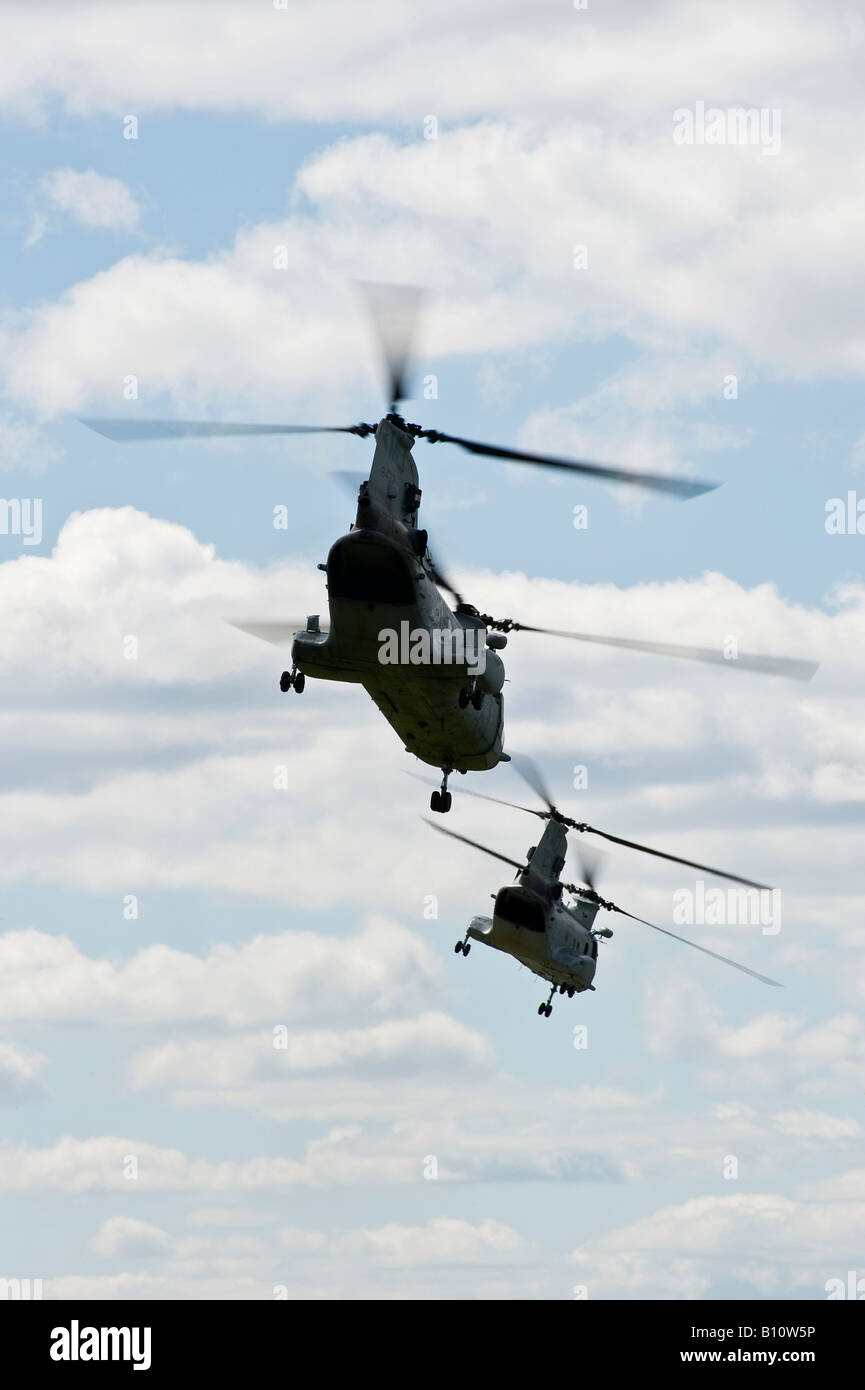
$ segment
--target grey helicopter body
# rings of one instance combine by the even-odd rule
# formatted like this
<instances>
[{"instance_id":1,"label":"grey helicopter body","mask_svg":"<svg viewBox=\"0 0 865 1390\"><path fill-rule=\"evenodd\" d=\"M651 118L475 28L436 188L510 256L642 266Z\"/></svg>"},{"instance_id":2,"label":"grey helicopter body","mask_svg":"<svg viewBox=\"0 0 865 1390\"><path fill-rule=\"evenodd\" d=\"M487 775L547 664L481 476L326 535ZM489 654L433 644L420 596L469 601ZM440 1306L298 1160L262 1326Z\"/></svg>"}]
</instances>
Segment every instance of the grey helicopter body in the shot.
<instances>
[{"instance_id":1,"label":"grey helicopter body","mask_svg":"<svg viewBox=\"0 0 865 1390\"><path fill-rule=\"evenodd\" d=\"M386 366L390 412L377 425L307 426L128 419L89 419L82 422L114 442L337 433L376 439L369 477L359 487L355 525L331 546L325 565L330 628L322 631L318 614L301 621L234 621L235 627L277 645L290 645L292 666L280 676L280 690L302 693L307 677L362 685L402 741L406 750L428 765L442 770L442 787L431 796L430 809L445 813L452 805L447 780L452 772L487 771L510 759L504 748L504 665L499 654L510 631L522 631L808 680L817 666L807 661L738 653L732 662L721 648L696 647L539 627L482 613L464 600L431 557L426 531L417 526L421 494L413 447L416 440L455 445L472 454L629 485L683 500L711 491L717 484L498 447L405 422L397 405L408 396L407 375L419 291L410 286L364 286ZM388 643L399 634L397 658ZM442 589L455 599L454 609L444 600Z\"/></svg>"},{"instance_id":2,"label":"grey helicopter body","mask_svg":"<svg viewBox=\"0 0 865 1390\"><path fill-rule=\"evenodd\" d=\"M468 605L459 605L455 613L441 595L428 552L426 532L418 528L419 479L412 451L413 439L394 418L384 418L375 428L376 445L369 479L360 486L354 527L332 545L326 562L329 632L320 632L317 616L293 635L291 650L293 669L282 677L282 688L304 689L297 676L361 684L412 755L445 773L490 769L504 759L503 663L496 650L486 647L488 636L500 648L506 640L501 634L488 634L483 619ZM440 657L483 648L483 663L461 660L382 661L382 634L435 634L441 643ZM448 643L448 633L460 640Z\"/></svg>"},{"instance_id":3,"label":"grey helicopter body","mask_svg":"<svg viewBox=\"0 0 865 1390\"><path fill-rule=\"evenodd\" d=\"M538 844L527 851L525 864L432 821L428 823L436 830L517 869L516 880L494 894L493 916L473 916L463 938L455 943L454 951L468 957L473 941L509 955L551 985L549 996L538 1008L538 1014L550 1018L555 992L571 997L595 988L599 941L613 937L612 929L595 924L601 908L648 927L769 985L778 986L778 982L720 954L638 916L599 896L594 885L599 862L593 850L579 854L581 884L561 881L568 851L568 832L594 835L616 844L746 886L753 891L767 891L767 885L626 839L564 815L554 806L539 771L531 759L515 754L511 762L545 805L543 812L463 788L464 794L531 814L547 823Z\"/></svg>"},{"instance_id":4,"label":"grey helicopter body","mask_svg":"<svg viewBox=\"0 0 865 1390\"><path fill-rule=\"evenodd\" d=\"M471 920L465 942L458 942L456 949L468 955L468 938L507 954L568 996L593 989L598 956L598 934L613 935L607 927L597 934L593 926L600 907L592 894L577 891L569 905L563 902L559 876L564 867L567 844L567 833L558 822L550 820L537 846L529 854L526 868L520 872L517 884L502 887L495 896L493 917L477 916Z\"/></svg>"}]
</instances>

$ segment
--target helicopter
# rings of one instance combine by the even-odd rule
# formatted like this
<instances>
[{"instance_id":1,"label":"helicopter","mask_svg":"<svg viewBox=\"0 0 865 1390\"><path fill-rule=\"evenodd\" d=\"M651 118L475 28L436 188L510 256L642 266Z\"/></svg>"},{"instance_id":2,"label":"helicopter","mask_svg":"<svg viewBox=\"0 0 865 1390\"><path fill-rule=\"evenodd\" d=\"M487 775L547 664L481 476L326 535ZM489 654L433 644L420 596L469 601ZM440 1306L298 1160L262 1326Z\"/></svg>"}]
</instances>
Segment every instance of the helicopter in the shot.
<instances>
[{"instance_id":1,"label":"helicopter","mask_svg":"<svg viewBox=\"0 0 865 1390\"><path fill-rule=\"evenodd\" d=\"M779 982L636 915L601 897L596 890L597 860L591 853L579 855L582 883L563 883L560 877L566 864L569 831L592 834L617 844L759 890L769 891L766 885L631 841L565 816L555 806L535 764L529 758L514 753L511 763L546 805L542 812L462 787L462 793L531 814L547 822L537 845L528 849L525 864L439 824L427 821L432 828L517 869L516 881L499 889L494 898L493 917L473 916L463 938L455 942L454 953L469 956L472 940L507 954L551 984L549 995L538 1007L538 1015L550 1018L556 992L570 997L595 989L599 942L613 938L612 928L594 925L601 909L617 914L667 935L770 986L782 987Z\"/></svg>"},{"instance_id":2,"label":"helicopter","mask_svg":"<svg viewBox=\"0 0 865 1390\"><path fill-rule=\"evenodd\" d=\"M504 748L504 664L500 655L511 632L529 632L806 680L817 670L815 662L742 653L731 662L721 650L546 628L483 613L464 599L432 556L428 532L417 525L421 494L413 448L416 440L456 445L472 454L593 477L678 498L691 498L712 490L718 484L495 446L408 423L397 409L406 400L415 323L422 292L415 287L363 283L364 292L385 363L390 411L376 424L322 426L86 418L80 422L114 442L340 432L375 441L371 470L358 488L355 520L348 533L335 541L324 564L330 627L322 631L318 613L301 622L230 620L240 630L276 645L291 645L291 667L279 676L280 691L302 694L307 677L362 685L409 752L442 773L441 786L430 797L430 810L446 814L453 804L447 781L453 772L486 771L510 759Z\"/></svg>"}]
</instances>

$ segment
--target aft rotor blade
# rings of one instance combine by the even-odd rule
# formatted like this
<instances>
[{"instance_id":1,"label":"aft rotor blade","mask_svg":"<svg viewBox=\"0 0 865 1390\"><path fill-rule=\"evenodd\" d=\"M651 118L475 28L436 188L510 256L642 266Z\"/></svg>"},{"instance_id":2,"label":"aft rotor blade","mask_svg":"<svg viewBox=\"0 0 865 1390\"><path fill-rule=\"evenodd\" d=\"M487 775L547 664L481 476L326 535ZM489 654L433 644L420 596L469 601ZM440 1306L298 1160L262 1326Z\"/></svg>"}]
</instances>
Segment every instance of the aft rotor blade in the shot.
<instances>
[{"instance_id":1,"label":"aft rotor blade","mask_svg":"<svg viewBox=\"0 0 865 1390\"><path fill-rule=\"evenodd\" d=\"M677 856L625 839L583 823L570 822L571 827L580 831L600 836L610 842L698 870L702 872L750 887L766 891L772 891L770 886Z\"/></svg>"},{"instance_id":2,"label":"aft rotor blade","mask_svg":"<svg viewBox=\"0 0 865 1390\"><path fill-rule=\"evenodd\" d=\"M722 955L646 920L636 916L610 903L610 910L636 921L692 947L697 950L714 958L773 987L783 987L780 983Z\"/></svg>"},{"instance_id":3,"label":"aft rotor blade","mask_svg":"<svg viewBox=\"0 0 865 1390\"><path fill-rule=\"evenodd\" d=\"M528 755L516 753L510 755L511 764L527 784L544 803L550 813L555 811L554 803L537 765Z\"/></svg>"},{"instance_id":4,"label":"aft rotor blade","mask_svg":"<svg viewBox=\"0 0 865 1390\"><path fill-rule=\"evenodd\" d=\"M421 817L425 822L438 832L460 841L521 871L525 868L525 865L483 845L433 822L426 817Z\"/></svg>"},{"instance_id":5,"label":"aft rotor blade","mask_svg":"<svg viewBox=\"0 0 865 1390\"><path fill-rule=\"evenodd\" d=\"M443 442L453 443L474 454L573 472L596 477L609 482L629 484L683 499L693 498L717 488L721 484L648 472L627 470L611 465L562 458L496 446L442 433L436 430L426 430L421 433L432 443Z\"/></svg>"},{"instance_id":6,"label":"aft rotor blade","mask_svg":"<svg viewBox=\"0 0 865 1390\"><path fill-rule=\"evenodd\" d=\"M572 846L579 865L581 879L591 891L595 891L603 862L608 856L594 846L585 843Z\"/></svg>"},{"instance_id":7,"label":"aft rotor blade","mask_svg":"<svg viewBox=\"0 0 865 1390\"><path fill-rule=\"evenodd\" d=\"M372 432L372 426L358 425L347 427L299 426L275 424L256 424L170 420L110 419L81 418L80 423L115 442L133 442L179 438L210 438L244 436L281 435L337 432L363 435Z\"/></svg>"},{"instance_id":8,"label":"aft rotor blade","mask_svg":"<svg viewBox=\"0 0 865 1390\"><path fill-rule=\"evenodd\" d=\"M810 680L818 669L819 663L795 658L775 657L742 652L736 657L726 657L719 649L605 636L568 631L541 628L511 621L509 629L554 636L652 654L721 665L729 669L737 669L805 681Z\"/></svg>"},{"instance_id":9,"label":"aft rotor blade","mask_svg":"<svg viewBox=\"0 0 865 1390\"><path fill-rule=\"evenodd\" d=\"M296 632L305 630L307 620L285 621L253 620L245 621L225 619L230 625L247 634L274 645L283 645L290 644Z\"/></svg>"},{"instance_id":10,"label":"aft rotor blade","mask_svg":"<svg viewBox=\"0 0 865 1390\"><path fill-rule=\"evenodd\" d=\"M419 310L426 295L425 291L417 286L363 281L356 281L356 285L363 297L377 336L386 368L388 397L392 410L396 410L399 402L408 398L410 391L410 376L412 353Z\"/></svg>"},{"instance_id":11,"label":"aft rotor blade","mask_svg":"<svg viewBox=\"0 0 865 1390\"><path fill-rule=\"evenodd\" d=\"M451 596L459 606L464 602L463 597L456 588L453 582L435 561L428 549L427 556L431 576L435 584Z\"/></svg>"}]
</instances>

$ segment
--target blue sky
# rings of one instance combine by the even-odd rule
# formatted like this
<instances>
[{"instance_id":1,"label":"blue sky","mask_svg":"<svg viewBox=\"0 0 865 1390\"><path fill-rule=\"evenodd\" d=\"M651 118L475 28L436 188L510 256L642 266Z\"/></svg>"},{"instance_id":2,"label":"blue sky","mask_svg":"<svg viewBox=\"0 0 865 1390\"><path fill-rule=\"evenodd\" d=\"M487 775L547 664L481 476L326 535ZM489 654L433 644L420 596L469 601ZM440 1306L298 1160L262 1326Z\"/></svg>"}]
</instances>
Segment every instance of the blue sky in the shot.
<instances>
[{"instance_id":1,"label":"blue sky","mask_svg":"<svg viewBox=\"0 0 865 1390\"><path fill-rule=\"evenodd\" d=\"M207 5L142 2L121 12L95 2L58 6L44 25L26 5L10 5L1 77L4 284L0 330L2 495L43 501L42 543L0 535L0 601L7 621L0 987L0 1218L7 1278L44 1278L46 1296L218 1298L484 1297L817 1298L861 1258L865 1213L861 1099L865 1044L861 901L863 537L826 534L826 502L862 486L861 178L860 24L786 0L763 7L614 4L582 11L477 0L430 17L395 1L370 18L348 5ZM333 423L375 419L382 405L378 362L349 280L390 279L429 286L417 376L435 375L438 398L411 401L408 418L472 437L718 480L720 489L685 504L645 498L417 444L425 523L470 597L487 611L557 627L711 645L732 634L744 649L819 659L819 674L805 686L515 635L506 651L508 744L537 758L562 807L605 828L781 886L783 928L692 925L690 935L785 984L774 992L620 918L602 949L596 990L537 1019L543 984L494 952L455 958L451 945L501 882L496 865L428 835L409 759L362 691L309 682L301 701L277 692L281 655L224 625L225 616L326 613L320 562L354 510L329 471L365 468L372 446L351 438L120 447L83 429L79 415L140 415ZM673 111L700 102L781 110L782 147L674 145ZM664 926L691 876L619 850L605 858L602 892ZM518 856L532 841L532 822L517 813L454 797L453 827ZM523 801L515 774L501 768L474 786Z\"/></svg>"}]
</instances>

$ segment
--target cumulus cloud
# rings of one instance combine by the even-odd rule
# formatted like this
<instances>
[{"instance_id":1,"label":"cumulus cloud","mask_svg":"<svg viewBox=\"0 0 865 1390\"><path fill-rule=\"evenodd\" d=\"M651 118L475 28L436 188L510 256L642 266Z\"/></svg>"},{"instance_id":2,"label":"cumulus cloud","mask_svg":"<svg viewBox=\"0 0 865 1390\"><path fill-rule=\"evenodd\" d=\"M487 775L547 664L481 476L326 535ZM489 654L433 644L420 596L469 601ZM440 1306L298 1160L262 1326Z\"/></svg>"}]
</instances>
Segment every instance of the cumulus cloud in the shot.
<instances>
[{"instance_id":1,"label":"cumulus cloud","mask_svg":"<svg viewBox=\"0 0 865 1390\"><path fill-rule=\"evenodd\" d=\"M218 945L204 958L163 945L145 946L124 963L86 957L70 940L29 929L0 936L0 1019L9 1020L188 1021L218 1019L235 1028L256 1021L307 1020L324 1016L342 1019L358 1011L378 1013L414 1009L433 992L440 973L437 959L427 946L407 929L382 919L373 919L354 937L328 937L312 932L288 932L273 936L258 936L240 946ZM403 1025L389 1024L376 1029L292 1040L284 1061L287 1069L305 1070L343 1064L353 1056L386 1062L403 1054L423 1056L428 1045L455 1049L470 1036L441 1015L431 1014ZM203 1056L192 1049L183 1056L188 1071L242 1079L263 1049L266 1063L274 1049L273 1033L263 1043L260 1035L245 1044L252 1057L205 1048ZM168 1050L139 1061L138 1080L155 1080L177 1055ZM479 1039L471 1045L483 1055Z\"/></svg>"},{"instance_id":2,"label":"cumulus cloud","mask_svg":"<svg viewBox=\"0 0 865 1390\"><path fill-rule=\"evenodd\" d=\"M93 1237L91 1247L96 1253L109 1258L120 1256L146 1256L163 1252L171 1242L168 1233L157 1227L134 1218L118 1216L105 1221Z\"/></svg>"},{"instance_id":3,"label":"cumulus cloud","mask_svg":"<svg viewBox=\"0 0 865 1390\"><path fill-rule=\"evenodd\" d=\"M0 1038L0 1104L16 1104L42 1094L44 1089L40 1073L47 1059L43 1055L23 1049L10 1040Z\"/></svg>"},{"instance_id":4,"label":"cumulus cloud","mask_svg":"<svg viewBox=\"0 0 865 1390\"><path fill-rule=\"evenodd\" d=\"M66 168L54 170L42 180L42 189L49 202L86 228L134 231L138 228L141 210L126 184L121 180L103 175L94 170L80 171Z\"/></svg>"},{"instance_id":5,"label":"cumulus cloud","mask_svg":"<svg viewBox=\"0 0 865 1390\"><path fill-rule=\"evenodd\" d=\"M848 1266L855 1263L865 1229L865 1202L804 1201L769 1193L739 1193L723 1196L703 1196L657 1210L647 1217L607 1233L599 1241L574 1251L571 1258L579 1277L587 1282L592 1297L693 1299L712 1296L713 1287L725 1281L746 1290L743 1297L826 1297L826 1280L845 1276Z\"/></svg>"}]
</instances>

